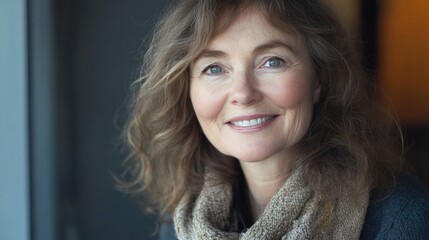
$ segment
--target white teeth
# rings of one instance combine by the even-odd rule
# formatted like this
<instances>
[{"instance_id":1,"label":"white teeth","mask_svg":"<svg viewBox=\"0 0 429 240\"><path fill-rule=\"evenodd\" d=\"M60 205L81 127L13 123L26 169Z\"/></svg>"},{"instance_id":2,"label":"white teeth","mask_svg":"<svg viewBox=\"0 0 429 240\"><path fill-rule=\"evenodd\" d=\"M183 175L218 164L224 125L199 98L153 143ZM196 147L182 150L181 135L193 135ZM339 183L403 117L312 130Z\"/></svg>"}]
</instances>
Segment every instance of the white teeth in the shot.
<instances>
[{"instance_id":1,"label":"white teeth","mask_svg":"<svg viewBox=\"0 0 429 240\"><path fill-rule=\"evenodd\" d=\"M273 119L273 116L269 116L269 117L258 118L249 120L244 120L242 121L230 122L234 125L240 127L250 127L254 126L259 125L269 120Z\"/></svg>"}]
</instances>

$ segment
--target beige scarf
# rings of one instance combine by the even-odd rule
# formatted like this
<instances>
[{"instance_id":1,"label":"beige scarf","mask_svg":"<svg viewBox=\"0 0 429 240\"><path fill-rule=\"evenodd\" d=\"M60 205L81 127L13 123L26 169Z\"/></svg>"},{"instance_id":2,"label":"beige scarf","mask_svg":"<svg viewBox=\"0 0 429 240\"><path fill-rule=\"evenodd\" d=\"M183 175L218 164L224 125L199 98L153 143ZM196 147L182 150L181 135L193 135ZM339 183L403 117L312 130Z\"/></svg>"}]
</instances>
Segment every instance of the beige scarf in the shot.
<instances>
[{"instance_id":1,"label":"beige scarf","mask_svg":"<svg viewBox=\"0 0 429 240\"><path fill-rule=\"evenodd\" d=\"M361 195L359 199L351 199L347 196L332 202L327 202L321 199L316 199L309 188L303 184L300 171L295 171L270 201L257 221L245 232L237 233L237 220L233 215L232 202L233 195L232 187L228 185L212 185L205 183L201 192L198 196L187 196L183 198L176 209L174 216L175 231L180 240L223 240L232 239L253 240L260 239L269 240L280 239L284 240L301 239L344 239L351 240L359 238L368 204L368 193Z\"/></svg>"}]
</instances>

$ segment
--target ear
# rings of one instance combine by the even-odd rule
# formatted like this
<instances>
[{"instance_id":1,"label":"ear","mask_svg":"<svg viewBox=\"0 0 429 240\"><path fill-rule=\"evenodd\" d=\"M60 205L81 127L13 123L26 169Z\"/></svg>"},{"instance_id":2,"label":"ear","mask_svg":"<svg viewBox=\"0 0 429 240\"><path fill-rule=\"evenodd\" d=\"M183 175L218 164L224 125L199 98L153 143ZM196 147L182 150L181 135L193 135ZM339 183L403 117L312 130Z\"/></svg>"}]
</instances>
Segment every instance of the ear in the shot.
<instances>
[{"instance_id":1,"label":"ear","mask_svg":"<svg viewBox=\"0 0 429 240\"><path fill-rule=\"evenodd\" d=\"M319 80L317 79L315 79L313 87L313 103L315 104L319 101L321 93L321 85Z\"/></svg>"}]
</instances>

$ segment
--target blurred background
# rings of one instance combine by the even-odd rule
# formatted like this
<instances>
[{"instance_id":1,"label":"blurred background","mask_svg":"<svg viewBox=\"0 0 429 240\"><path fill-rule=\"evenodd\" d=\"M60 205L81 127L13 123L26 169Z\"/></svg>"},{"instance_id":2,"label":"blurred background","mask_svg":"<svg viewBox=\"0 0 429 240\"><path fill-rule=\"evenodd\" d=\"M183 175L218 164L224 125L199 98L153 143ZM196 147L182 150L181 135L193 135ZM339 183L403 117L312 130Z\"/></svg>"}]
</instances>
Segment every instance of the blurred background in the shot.
<instances>
[{"instance_id":1,"label":"blurred background","mask_svg":"<svg viewBox=\"0 0 429 240\"><path fill-rule=\"evenodd\" d=\"M112 174L121 172L121 163L128 154L119 137L127 117L127 104L130 84L138 77L141 57L154 24L164 7L167 1L113 0L0 0L0 240L79 240L156 239L156 215L146 215L130 197L116 190ZM357 37L356 45L362 48L365 66L376 75L377 98L381 104L393 103L392 111L397 115L404 129L406 141L406 156L416 175L429 185L429 62L429 0L326 0L333 6L352 37Z\"/></svg>"}]
</instances>

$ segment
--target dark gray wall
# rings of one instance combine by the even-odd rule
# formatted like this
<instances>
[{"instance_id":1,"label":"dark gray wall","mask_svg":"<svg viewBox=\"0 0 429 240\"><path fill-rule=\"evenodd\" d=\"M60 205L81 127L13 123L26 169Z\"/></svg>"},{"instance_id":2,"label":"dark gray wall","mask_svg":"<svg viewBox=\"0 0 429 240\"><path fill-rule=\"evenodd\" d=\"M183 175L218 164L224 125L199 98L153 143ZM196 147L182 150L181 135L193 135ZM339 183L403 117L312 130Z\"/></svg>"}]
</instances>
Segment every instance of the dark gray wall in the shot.
<instances>
[{"instance_id":1,"label":"dark gray wall","mask_svg":"<svg viewBox=\"0 0 429 240\"><path fill-rule=\"evenodd\" d=\"M120 173L122 162L127 155L120 140L120 135L127 116L127 99L131 82L137 78L143 49L142 42L148 35L155 22L156 14L162 12L164 1L119 0L41 0L29 3L30 47L30 88L31 115L30 119L31 137L31 176L32 240L54 240L58 239L77 240L157 239L154 235L156 216L147 216L129 196L116 190L112 173Z\"/></svg>"},{"instance_id":2,"label":"dark gray wall","mask_svg":"<svg viewBox=\"0 0 429 240\"><path fill-rule=\"evenodd\" d=\"M73 129L71 133L73 158L69 164L73 171L70 175L69 186L75 189L70 193L71 218L77 223L76 228L81 239L128 239L150 239L155 227L153 217L144 216L136 204L127 196L115 190L111 172L117 172L121 162L126 157L126 153L121 151L119 136L127 115L126 100L130 84L138 75L140 49L142 41L148 34L154 23L155 13L161 11L162 1L119 0L80 0L75 7L76 15L74 43L74 51L70 53L74 60L71 71L70 88L73 101L71 105L73 122Z\"/></svg>"}]
</instances>

